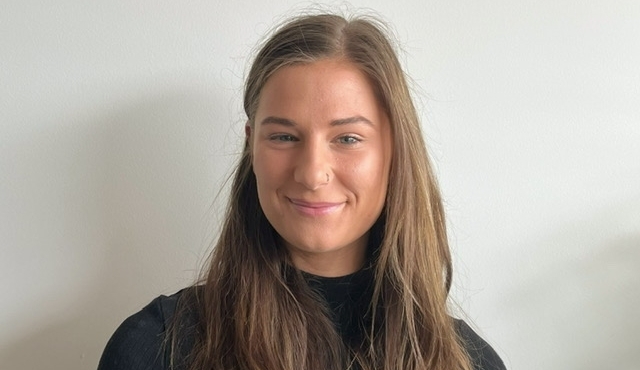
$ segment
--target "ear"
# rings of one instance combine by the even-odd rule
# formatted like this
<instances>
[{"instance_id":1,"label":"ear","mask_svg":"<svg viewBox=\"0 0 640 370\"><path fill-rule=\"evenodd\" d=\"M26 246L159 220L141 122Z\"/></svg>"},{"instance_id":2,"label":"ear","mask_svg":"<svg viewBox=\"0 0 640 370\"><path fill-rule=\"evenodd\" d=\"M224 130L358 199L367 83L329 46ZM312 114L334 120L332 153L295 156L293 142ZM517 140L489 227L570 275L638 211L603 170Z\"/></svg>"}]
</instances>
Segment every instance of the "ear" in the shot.
<instances>
[{"instance_id":1,"label":"ear","mask_svg":"<svg viewBox=\"0 0 640 370\"><path fill-rule=\"evenodd\" d=\"M253 137L250 136L253 134L253 129L249 123L249 121L247 121L247 122L244 126L244 143L246 148L249 149L249 153L251 153L251 149L253 146Z\"/></svg>"},{"instance_id":2,"label":"ear","mask_svg":"<svg viewBox=\"0 0 640 370\"><path fill-rule=\"evenodd\" d=\"M246 125L245 126L245 149L247 152L250 158L251 158L252 154L252 146L253 148L252 140L253 128L251 127L249 122L247 121Z\"/></svg>"},{"instance_id":3,"label":"ear","mask_svg":"<svg viewBox=\"0 0 640 370\"><path fill-rule=\"evenodd\" d=\"M243 156L247 156L251 168L251 172L255 174L253 167L253 146L252 139L253 129L251 126L249 121L247 121L245 125L245 138L244 151Z\"/></svg>"}]
</instances>

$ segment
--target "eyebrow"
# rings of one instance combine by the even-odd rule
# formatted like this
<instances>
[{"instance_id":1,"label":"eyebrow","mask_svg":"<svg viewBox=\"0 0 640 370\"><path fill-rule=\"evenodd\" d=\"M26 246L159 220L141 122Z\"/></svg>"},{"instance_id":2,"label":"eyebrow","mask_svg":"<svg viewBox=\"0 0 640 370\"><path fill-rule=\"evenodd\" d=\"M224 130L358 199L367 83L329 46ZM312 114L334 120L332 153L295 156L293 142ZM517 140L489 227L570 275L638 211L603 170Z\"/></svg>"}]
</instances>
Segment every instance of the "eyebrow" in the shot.
<instances>
[{"instance_id":1,"label":"eyebrow","mask_svg":"<svg viewBox=\"0 0 640 370\"><path fill-rule=\"evenodd\" d=\"M373 123L368 119L362 116L358 115L356 116L338 119L331 121L330 126L337 126L349 124L362 123L368 124L373 126ZM259 123L262 125L272 124L276 124L285 126L292 127L297 125L295 121L289 119L278 117L273 116L269 116L265 118Z\"/></svg>"}]
</instances>

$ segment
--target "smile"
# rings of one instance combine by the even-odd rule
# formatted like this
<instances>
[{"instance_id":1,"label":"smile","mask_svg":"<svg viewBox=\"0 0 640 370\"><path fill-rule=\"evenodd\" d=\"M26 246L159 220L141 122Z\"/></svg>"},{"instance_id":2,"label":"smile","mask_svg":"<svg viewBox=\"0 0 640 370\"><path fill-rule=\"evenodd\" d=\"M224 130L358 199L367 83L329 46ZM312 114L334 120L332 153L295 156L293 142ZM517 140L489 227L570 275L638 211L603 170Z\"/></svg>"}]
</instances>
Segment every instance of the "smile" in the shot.
<instances>
[{"instance_id":1,"label":"smile","mask_svg":"<svg viewBox=\"0 0 640 370\"><path fill-rule=\"evenodd\" d=\"M344 202L308 202L303 200L287 198L292 205L294 209L305 215L312 216L320 216L329 214L336 211L344 205Z\"/></svg>"}]
</instances>

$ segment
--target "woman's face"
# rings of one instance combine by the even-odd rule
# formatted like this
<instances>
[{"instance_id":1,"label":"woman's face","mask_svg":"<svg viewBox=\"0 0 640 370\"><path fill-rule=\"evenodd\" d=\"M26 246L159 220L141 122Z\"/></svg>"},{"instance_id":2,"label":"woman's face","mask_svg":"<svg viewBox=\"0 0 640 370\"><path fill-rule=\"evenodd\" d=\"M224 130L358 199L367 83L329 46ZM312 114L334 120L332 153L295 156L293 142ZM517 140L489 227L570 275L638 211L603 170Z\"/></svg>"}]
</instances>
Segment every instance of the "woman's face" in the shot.
<instances>
[{"instance_id":1,"label":"woman's face","mask_svg":"<svg viewBox=\"0 0 640 370\"><path fill-rule=\"evenodd\" d=\"M283 67L271 76L262 90L253 128L246 127L251 143L253 169L256 177L259 201L268 220L279 234L290 253L294 264L301 270L324 276L339 276L351 273L360 268L364 261L369 230L380 214L385 202L392 152L392 140L389 120L376 98L372 86L366 76L353 64L344 60L328 59L312 63Z\"/></svg>"}]
</instances>

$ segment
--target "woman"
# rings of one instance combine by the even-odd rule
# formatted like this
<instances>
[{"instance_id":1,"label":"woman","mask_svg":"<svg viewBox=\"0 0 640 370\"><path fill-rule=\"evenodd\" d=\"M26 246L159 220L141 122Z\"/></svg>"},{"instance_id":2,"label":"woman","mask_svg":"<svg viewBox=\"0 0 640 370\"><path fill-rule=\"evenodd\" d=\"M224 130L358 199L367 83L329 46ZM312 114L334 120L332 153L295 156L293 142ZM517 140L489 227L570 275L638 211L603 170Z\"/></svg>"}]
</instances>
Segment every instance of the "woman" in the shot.
<instances>
[{"instance_id":1,"label":"woman","mask_svg":"<svg viewBox=\"0 0 640 370\"><path fill-rule=\"evenodd\" d=\"M452 273L443 210L437 185L427 155L417 116L400 64L379 22L365 18L347 20L334 14L297 17L284 25L261 47L247 78L243 103L247 116L245 149L236 172L225 223L203 283L168 297L160 297L121 325L107 345L98 369L398 369L505 369L497 354L464 323L449 317L446 304Z\"/></svg>"}]
</instances>

